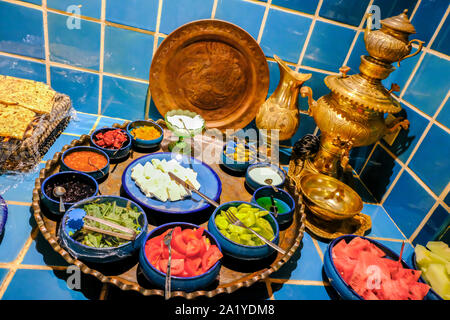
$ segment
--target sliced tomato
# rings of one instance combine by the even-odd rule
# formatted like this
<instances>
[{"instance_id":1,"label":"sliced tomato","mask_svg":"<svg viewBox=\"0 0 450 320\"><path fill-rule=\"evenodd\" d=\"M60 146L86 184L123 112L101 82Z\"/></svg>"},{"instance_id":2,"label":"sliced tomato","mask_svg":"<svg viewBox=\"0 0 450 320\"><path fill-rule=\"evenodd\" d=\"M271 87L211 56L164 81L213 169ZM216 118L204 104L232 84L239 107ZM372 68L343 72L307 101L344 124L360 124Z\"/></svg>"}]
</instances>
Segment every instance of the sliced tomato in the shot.
<instances>
[{"instance_id":1,"label":"sliced tomato","mask_svg":"<svg viewBox=\"0 0 450 320\"><path fill-rule=\"evenodd\" d=\"M203 272L201 268L202 258L200 257L196 258L186 258L185 261L185 270L189 275L190 276L196 276L202 273L204 273Z\"/></svg>"},{"instance_id":2,"label":"sliced tomato","mask_svg":"<svg viewBox=\"0 0 450 320\"><path fill-rule=\"evenodd\" d=\"M185 229L182 231L183 237L183 239L185 243L189 243L188 242L194 239L197 239L195 231L192 229Z\"/></svg>"},{"instance_id":3,"label":"sliced tomato","mask_svg":"<svg viewBox=\"0 0 450 320\"><path fill-rule=\"evenodd\" d=\"M159 261L161 258L162 250L160 247L159 249L151 250L146 251L146 254L149 261L153 266L157 268L158 266Z\"/></svg>"},{"instance_id":4,"label":"sliced tomato","mask_svg":"<svg viewBox=\"0 0 450 320\"><path fill-rule=\"evenodd\" d=\"M182 275L184 271L184 259L173 259L171 262L171 275L176 276ZM167 269L168 259L161 259L159 264L160 268L160 271L164 273L167 273Z\"/></svg>"},{"instance_id":5,"label":"sliced tomato","mask_svg":"<svg viewBox=\"0 0 450 320\"><path fill-rule=\"evenodd\" d=\"M171 249L172 255L172 259L185 259L186 255L179 252L175 249L173 248ZM169 255L169 251L167 246L164 245L162 251L162 258L164 259L168 259Z\"/></svg>"},{"instance_id":6,"label":"sliced tomato","mask_svg":"<svg viewBox=\"0 0 450 320\"><path fill-rule=\"evenodd\" d=\"M195 257L200 256L200 257L206 252L205 248L206 249L202 241L198 239L192 239L187 245L186 252L186 256L189 257Z\"/></svg>"},{"instance_id":7,"label":"sliced tomato","mask_svg":"<svg viewBox=\"0 0 450 320\"><path fill-rule=\"evenodd\" d=\"M210 248L211 244L210 239L205 236L201 237L203 238L203 241L205 245L206 250L204 251L206 251Z\"/></svg>"},{"instance_id":8,"label":"sliced tomato","mask_svg":"<svg viewBox=\"0 0 450 320\"><path fill-rule=\"evenodd\" d=\"M171 244L172 248L178 252L182 254L186 254L186 244L183 239L183 235L180 233L174 236L173 236Z\"/></svg>"},{"instance_id":9,"label":"sliced tomato","mask_svg":"<svg viewBox=\"0 0 450 320\"><path fill-rule=\"evenodd\" d=\"M216 245L211 245L204 255L203 254L202 263L202 268L203 272L205 272L211 268L215 263L223 257L222 253L220 251Z\"/></svg>"},{"instance_id":10,"label":"sliced tomato","mask_svg":"<svg viewBox=\"0 0 450 320\"><path fill-rule=\"evenodd\" d=\"M173 232L173 236L175 236L182 233L183 230L182 230L180 226L178 226L174 228Z\"/></svg>"},{"instance_id":11,"label":"sliced tomato","mask_svg":"<svg viewBox=\"0 0 450 320\"><path fill-rule=\"evenodd\" d=\"M203 227L199 227L201 228L197 228L195 231L195 234L197 238L198 239L202 239L203 231L204 233L204 229Z\"/></svg>"}]
</instances>

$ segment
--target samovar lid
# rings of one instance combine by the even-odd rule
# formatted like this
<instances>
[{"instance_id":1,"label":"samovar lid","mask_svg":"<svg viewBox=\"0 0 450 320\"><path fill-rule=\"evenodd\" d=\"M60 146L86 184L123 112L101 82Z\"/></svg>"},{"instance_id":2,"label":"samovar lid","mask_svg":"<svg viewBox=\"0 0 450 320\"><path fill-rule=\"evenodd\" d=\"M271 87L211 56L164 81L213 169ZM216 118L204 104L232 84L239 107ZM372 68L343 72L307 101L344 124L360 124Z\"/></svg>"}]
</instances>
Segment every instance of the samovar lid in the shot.
<instances>
[{"instance_id":1,"label":"samovar lid","mask_svg":"<svg viewBox=\"0 0 450 320\"><path fill-rule=\"evenodd\" d=\"M401 14L381 20L382 25L395 30L406 33L412 34L416 33L416 31L413 25L411 24L407 15L408 9L405 9Z\"/></svg>"}]
</instances>

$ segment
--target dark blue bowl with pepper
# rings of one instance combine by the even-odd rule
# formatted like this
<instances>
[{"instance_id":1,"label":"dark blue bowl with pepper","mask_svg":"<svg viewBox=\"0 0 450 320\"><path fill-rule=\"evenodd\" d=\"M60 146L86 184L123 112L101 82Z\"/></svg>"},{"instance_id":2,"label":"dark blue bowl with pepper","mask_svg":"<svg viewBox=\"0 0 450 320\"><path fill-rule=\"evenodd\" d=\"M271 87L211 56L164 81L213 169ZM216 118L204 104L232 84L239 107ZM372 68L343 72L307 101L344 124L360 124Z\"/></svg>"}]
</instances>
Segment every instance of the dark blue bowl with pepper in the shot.
<instances>
[{"instance_id":1,"label":"dark blue bowl with pepper","mask_svg":"<svg viewBox=\"0 0 450 320\"><path fill-rule=\"evenodd\" d=\"M129 153L131 149L132 145L132 138L130 134L126 130L118 128L110 127L105 127L107 128L102 128L95 131L91 134L90 139L91 145L101 150L107 154L110 160L120 160L126 157ZM116 147L110 146L105 146L102 142L100 145L99 139L107 132L112 131L116 131L114 130L118 130L123 134L126 139Z\"/></svg>"},{"instance_id":2,"label":"dark blue bowl with pepper","mask_svg":"<svg viewBox=\"0 0 450 320\"><path fill-rule=\"evenodd\" d=\"M65 187L66 193L63 197L64 208L67 210L75 203L79 201L96 195L99 189L97 181L94 178L87 174L75 171L64 171L52 175L44 180L41 186L41 203L52 213L56 215L62 215L65 213L59 211L59 198L53 196L53 189L57 186Z\"/></svg>"}]
</instances>

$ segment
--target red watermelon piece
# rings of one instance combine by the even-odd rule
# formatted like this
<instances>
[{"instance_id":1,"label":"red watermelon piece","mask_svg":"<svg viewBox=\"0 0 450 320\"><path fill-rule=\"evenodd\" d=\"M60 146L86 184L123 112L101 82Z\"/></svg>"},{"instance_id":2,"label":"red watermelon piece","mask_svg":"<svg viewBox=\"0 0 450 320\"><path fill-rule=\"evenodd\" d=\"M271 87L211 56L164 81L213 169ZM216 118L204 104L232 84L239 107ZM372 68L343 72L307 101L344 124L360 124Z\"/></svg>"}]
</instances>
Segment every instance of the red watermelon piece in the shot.
<instances>
[{"instance_id":1,"label":"red watermelon piece","mask_svg":"<svg viewBox=\"0 0 450 320\"><path fill-rule=\"evenodd\" d=\"M349 258L345 256L339 256L335 258L334 257L333 261L339 273L344 280L344 281L348 282L348 281L353 273L357 261Z\"/></svg>"},{"instance_id":2,"label":"red watermelon piece","mask_svg":"<svg viewBox=\"0 0 450 320\"><path fill-rule=\"evenodd\" d=\"M346 240L342 240L337 243L337 244L333 246L332 251L332 258L341 257L347 256L347 254L348 254L346 250L347 244L345 241Z\"/></svg>"},{"instance_id":3,"label":"red watermelon piece","mask_svg":"<svg viewBox=\"0 0 450 320\"><path fill-rule=\"evenodd\" d=\"M412 300L423 300L424 298L427 294L430 288L427 284L419 282L417 282L409 286L409 292L411 293L410 298Z\"/></svg>"}]
</instances>

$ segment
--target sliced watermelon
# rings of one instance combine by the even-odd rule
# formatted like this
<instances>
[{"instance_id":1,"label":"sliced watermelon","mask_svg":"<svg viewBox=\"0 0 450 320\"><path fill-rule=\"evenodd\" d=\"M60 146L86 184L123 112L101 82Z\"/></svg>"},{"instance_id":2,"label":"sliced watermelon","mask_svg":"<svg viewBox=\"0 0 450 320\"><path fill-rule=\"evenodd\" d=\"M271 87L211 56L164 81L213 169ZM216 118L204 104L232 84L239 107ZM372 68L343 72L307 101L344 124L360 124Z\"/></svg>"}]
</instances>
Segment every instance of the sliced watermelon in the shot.
<instances>
[{"instance_id":1,"label":"sliced watermelon","mask_svg":"<svg viewBox=\"0 0 450 320\"><path fill-rule=\"evenodd\" d=\"M342 257L347 256L347 254L346 250L347 244L345 241L346 240L342 240L337 243L337 244L333 246L332 251L332 255L333 259L337 257Z\"/></svg>"}]
</instances>

